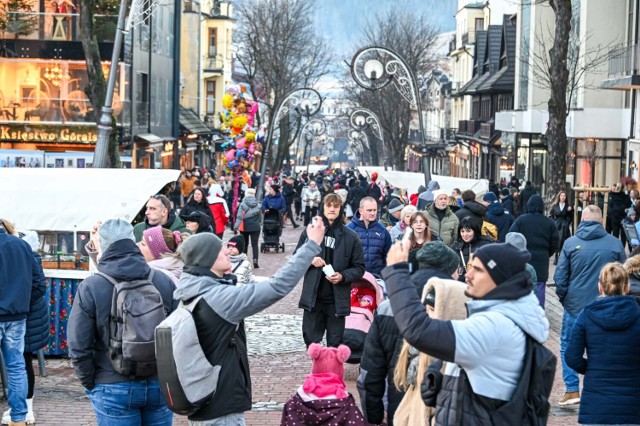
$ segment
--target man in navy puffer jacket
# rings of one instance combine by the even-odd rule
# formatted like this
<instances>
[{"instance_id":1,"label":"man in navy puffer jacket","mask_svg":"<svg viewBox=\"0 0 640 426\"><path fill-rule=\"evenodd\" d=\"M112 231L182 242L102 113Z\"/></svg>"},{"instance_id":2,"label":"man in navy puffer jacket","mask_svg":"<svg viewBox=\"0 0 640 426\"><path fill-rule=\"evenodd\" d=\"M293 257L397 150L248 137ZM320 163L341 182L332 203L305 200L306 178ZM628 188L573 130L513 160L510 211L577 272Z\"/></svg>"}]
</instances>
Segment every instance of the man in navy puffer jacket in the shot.
<instances>
[{"instance_id":1,"label":"man in navy puffer jacket","mask_svg":"<svg viewBox=\"0 0 640 426\"><path fill-rule=\"evenodd\" d=\"M487 208L486 216L487 220L498 228L498 242L505 242L505 238L511 226L515 220L514 218L497 198L493 192L489 192L483 196L483 203Z\"/></svg>"},{"instance_id":2,"label":"man in navy puffer jacket","mask_svg":"<svg viewBox=\"0 0 640 426\"><path fill-rule=\"evenodd\" d=\"M347 226L350 229L356 232L361 241L365 259L365 267L367 271L373 274L379 274L382 269L386 266L386 258L392 242L389 232L377 221L377 202L371 197L366 197L361 200L359 210Z\"/></svg>"}]
</instances>

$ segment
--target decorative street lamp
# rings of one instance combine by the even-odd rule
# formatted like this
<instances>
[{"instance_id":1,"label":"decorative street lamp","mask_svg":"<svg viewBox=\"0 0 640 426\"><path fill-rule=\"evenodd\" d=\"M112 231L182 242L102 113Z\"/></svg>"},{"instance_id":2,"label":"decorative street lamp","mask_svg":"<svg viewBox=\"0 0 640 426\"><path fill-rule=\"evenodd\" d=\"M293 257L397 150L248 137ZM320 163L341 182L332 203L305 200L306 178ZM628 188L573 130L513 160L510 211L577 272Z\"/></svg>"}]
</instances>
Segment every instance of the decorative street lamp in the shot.
<instances>
[{"instance_id":1,"label":"decorative street lamp","mask_svg":"<svg viewBox=\"0 0 640 426\"><path fill-rule=\"evenodd\" d=\"M322 103L322 99L320 95L316 90L309 88L301 88L288 93L284 98L274 109L275 112L271 118L269 124L262 158L259 183L256 193L256 198L261 201L264 190L264 183L267 163L269 158L274 131L284 117L289 115L292 110L299 116L303 116L310 117L314 115L320 110Z\"/></svg>"},{"instance_id":2,"label":"decorative street lamp","mask_svg":"<svg viewBox=\"0 0 640 426\"><path fill-rule=\"evenodd\" d=\"M356 130L364 133L365 130L370 129L374 135L376 137L381 141L383 150L383 165L386 172L388 160L381 124L376 114L369 110L364 108L356 108L350 115L349 120L352 128Z\"/></svg>"},{"instance_id":3,"label":"decorative street lamp","mask_svg":"<svg viewBox=\"0 0 640 426\"><path fill-rule=\"evenodd\" d=\"M371 152L367 135L363 132L355 129L352 129L348 134L349 145L354 151L357 150L362 154L362 162L365 163L364 155L365 147L369 153L369 161L372 166L373 163L371 157Z\"/></svg>"},{"instance_id":4,"label":"decorative street lamp","mask_svg":"<svg viewBox=\"0 0 640 426\"><path fill-rule=\"evenodd\" d=\"M411 109L417 109L422 143L423 168L425 177L425 186L431 180L431 176L427 145L423 119L423 115L418 85L414 74L404 60L395 52L387 48L375 46L370 46L358 50L352 59L350 66L352 76L356 83L367 90L379 90L392 83L405 100L409 102Z\"/></svg>"},{"instance_id":5,"label":"decorative street lamp","mask_svg":"<svg viewBox=\"0 0 640 426\"><path fill-rule=\"evenodd\" d=\"M305 145L303 157L307 167L306 170L308 174L309 168L310 159L311 158L307 158L307 152L309 149L309 157L310 157L310 146L313 141L314 140L326 132L327 128L325 121L321 119L312 119L307 122L303 128L302 133L306 135L305 138Z\"/></svg>"}]
</instances>

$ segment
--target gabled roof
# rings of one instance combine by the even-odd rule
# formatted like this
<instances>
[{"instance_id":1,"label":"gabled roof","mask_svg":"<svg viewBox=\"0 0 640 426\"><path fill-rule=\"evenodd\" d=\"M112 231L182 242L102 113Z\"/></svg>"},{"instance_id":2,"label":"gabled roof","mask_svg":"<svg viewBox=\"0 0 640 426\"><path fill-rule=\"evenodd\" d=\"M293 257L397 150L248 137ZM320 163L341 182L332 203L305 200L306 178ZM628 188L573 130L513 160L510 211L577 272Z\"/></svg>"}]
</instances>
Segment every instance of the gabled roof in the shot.
<instances>
[{"instance_id":1,"label":"gabled roof","mask_svg":"<svg viewBox=\"0 0 640 426\"><path fill-rule=\"evenodd\" d=\"M509 15L504 15L500 43L500 47L498 60L499 68L495 73L478 88L479 91L506 92L514 91L515 77L516 32L516 26L514 20Z\"/></svg>"}]
</instances>

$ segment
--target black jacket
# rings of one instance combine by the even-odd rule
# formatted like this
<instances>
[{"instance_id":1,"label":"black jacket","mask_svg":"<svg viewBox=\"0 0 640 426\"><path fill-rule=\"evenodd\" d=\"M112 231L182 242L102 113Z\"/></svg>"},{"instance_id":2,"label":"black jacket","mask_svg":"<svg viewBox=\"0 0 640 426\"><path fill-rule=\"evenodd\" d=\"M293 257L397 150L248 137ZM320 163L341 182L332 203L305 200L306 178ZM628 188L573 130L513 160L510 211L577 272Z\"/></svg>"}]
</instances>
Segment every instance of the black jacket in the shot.
<instances>
[{"instance_id":1,"label":"black jacket","mask_svg":"<svg viewBox=\"0 0 640 426\"><path fill-rule=\"evenodd\" d=\"M92 275L79 284L69 319L67 332L69 352L77 376L83 387L90 390L97 384L119 383L129 381L128 377L115 372L108 358L109 318L111 312L113 285L105 278L99 275ZM103 254L97 267L99 271L112 277L118 281L130 281L147 278L151 270L135 243L130 240L120 240L111 244ZM173 292L176 288L169 276L159 271L153 274L152 282L160 292L167 314L173 311L178 305L178 301L173 299Z\"/></svg>"},{"instance_id":2,"label":"black jacket","mask_svg":"<svg viewBox=\"0 0 640 426\"><path fill-rule=\"evenodd\" d=\"M508 211L511 215L515 215L514 206L514 200L512 196L508 195L504 197L501 201L503 208Z\"/></svg>"},{"instance_id":3,"label":"black jacket","mask_svg":"<svg viewBox=\"0 0 640 426\"><path fill-rule=\"evenodd\" d=\"M341 273L345 280L333 286L333 293L337 316L348 316L350 312L351 282L363 277L365 270L365 260L362 245L355 232L341 224L336 226L334 231L335 243L332 266L335 271ZM299 307L306 310L311 310L315 305L319 287L324 274L321 268L310 265L304 276L302 292L299 303ZM296 251L308 240L306 230L301 234ZM323 211L322 204L319 208L319 212ZM321 246L324 253L325 242Z\"/></svg>"},{"instance_id":4,"label":"black jacket","mask_svg":"<svg viewBox=\"0 0 640 426\"><path fill-rule=\"evenodd\" d=\"M525 184L525 188L520 192L519 200L519 210L520 214L524 214L529 212L527 204L528 204L529 198L533 195L537 193L531 184Z\"/></svg>"},{"instance_id":5,"label":"black jacket","mask_svg":"<svg viewBox=\"0 0 640 426\"><path fill-rule=\"evenodd\" d=\"M482 228L482 222L484 221L484 217L487 211L487 207L477 202L472 200L472 201L465 202L461 208L455 212L455 214L461 222L465 217L471 217L473 221L477 224L480 229Z\"/></svg>"},{"instance_id":6,"label":"black jacket","mask_svg":"<svg viewBox=\"0 0 640 426\"><path fill-rule=\"evenodd\" d=\"M367 195L364 189L360 185L357 185L349 187L346 203L350 205L354 215L359 208L360 201Z\"/></svg>"},{"instance_id":7,"label":"black jacket","mask_svg":"<svg viewBox=\"0 0 640 426\"><path fill-rule=\"evenodd\" d=\"M37 277L32 284L32 288L39 296L31 299L29 311L26 322L25 344L24 351L26 353L37 351L47 345L49 338L49 299L48 294L45 294L46 289L45 278L43 270L41 257L38 253L33 252L34 261L38 272Z\"/></svg>"}]
</instances>

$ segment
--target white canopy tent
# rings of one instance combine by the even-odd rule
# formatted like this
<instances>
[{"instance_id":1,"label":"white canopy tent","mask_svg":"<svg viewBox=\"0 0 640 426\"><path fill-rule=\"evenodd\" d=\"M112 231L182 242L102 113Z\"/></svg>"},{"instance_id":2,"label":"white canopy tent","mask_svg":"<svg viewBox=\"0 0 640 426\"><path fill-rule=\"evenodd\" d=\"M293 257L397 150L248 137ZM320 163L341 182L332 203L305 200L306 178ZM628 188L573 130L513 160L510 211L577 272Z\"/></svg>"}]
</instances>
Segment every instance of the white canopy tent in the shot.
<instances>
[{"instance_id":1,"label":"white canopy tent","mask_svg":"<svg viewBox=\"0 0 640 426\"><path fill-rule=\"evenodd\" d=\"M14 222L19 230L54 231L89 231L96 222L118 217L131 222L150 197L155 194L167 184L176 181L180 175L180 170L116 169L19 168L0 168L0 218L6 218Z\"/></svg>"},{"instance_id":2,"label":"white canopy tent","mask_svg":"<svg viewBox=\"0 0 640 426\"><path fill-rule=\"evenodd\" d=\"M315 165L303 166L295 166L295 172L297 173L301 173L306 172L308 167L309 174L310 173L316 173L323 170L325 170L330 166L324 165L317 165L313 164Z\"/></svg>"},{"instance_id":3,"label":"white canopy tent","mask_svg":"<svg viewBox=\"0 0 640 426\"><path fill-rule=\"evenodd\" d=\"M373 172L377 172L378 176L395 187L403 188L407 190L408 194L417 193L420 185L424 185L424 174L420 173L393 171L391 170L385 171L383 167L358 167L358 170L365 175L370 176ZM432 175L432 179L438 182L441 189L450 194L455 187L463 191L469 189L473 190L478 198L488 192L488 180L484 179L470 179L438 175Z\"/></svg>"}]
</instances>

